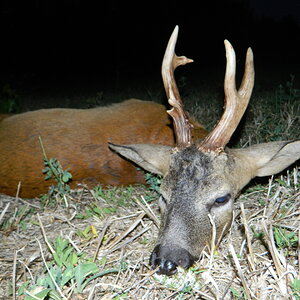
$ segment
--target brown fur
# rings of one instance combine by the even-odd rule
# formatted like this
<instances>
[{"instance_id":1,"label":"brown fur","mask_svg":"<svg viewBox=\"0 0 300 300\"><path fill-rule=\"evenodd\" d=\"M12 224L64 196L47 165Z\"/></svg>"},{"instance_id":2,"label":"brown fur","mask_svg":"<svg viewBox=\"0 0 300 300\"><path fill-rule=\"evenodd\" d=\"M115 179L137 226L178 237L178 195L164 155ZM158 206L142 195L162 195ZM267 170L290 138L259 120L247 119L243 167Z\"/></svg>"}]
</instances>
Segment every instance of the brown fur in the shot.
<instances>
[{"instance_id":1,"label":"brown fur","mask_svg":"<svg viewBox=\"0 0 300 300\"><path fill-rule=\"evenodd\" d=\"M51 180L45 182L42 172L44 167L42 151L37 137L41 135L48 158L54 157L58 159L64 169L69 169L73 176L71 187L75 188L79 182L91 187L97 184L112 185L125 185L137 183L144 183L144 177L142 172L108 148L108 142L121 144L136 143L146 143L153 144L174 145L174 137L171 122L164 106L153 102L130 99L119 104L91 109L44 109L20 114L4 118L0 123L0 193L15 196L18 183L21 180L21 191L20 196L31 198L47 192L48 187L55 182ZM200 124L193 121L195 128L193 133L196 138L203 138L207 133Z\"/></svg>"}]
</instances>

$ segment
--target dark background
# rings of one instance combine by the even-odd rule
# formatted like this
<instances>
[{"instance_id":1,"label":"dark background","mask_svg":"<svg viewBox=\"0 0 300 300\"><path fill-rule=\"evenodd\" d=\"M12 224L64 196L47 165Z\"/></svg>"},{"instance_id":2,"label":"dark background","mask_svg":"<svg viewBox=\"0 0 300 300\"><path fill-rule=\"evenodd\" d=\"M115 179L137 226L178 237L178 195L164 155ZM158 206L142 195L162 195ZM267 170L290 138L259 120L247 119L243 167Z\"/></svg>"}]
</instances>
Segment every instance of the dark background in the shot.
<instances>
[{"instance_id":1,"label":"dark background","mask_svg":"<svg viewBox=\"0 0 300 300\"><path fill-rule=\"evenodd\" d=\"M237 53L237 64L239 69L243 68L246 49L250 45L254 51L257 80L267 88L289 80L289 73L296 76L295 82L299 88L300 42L300 5L298 0L272 1L253 0L203 1L182 1L178 3L171 1L141 1L137 2L127 1L39 0L14 1L2 1L0 12L1 53L0 62L0 88L7 84L19 94L19 101L24 101L21 95L48 94L57 91L71 91L75 93L85 90L95 91L121 89L128 85L133 89L141 84L160 82L160 67L166 44L176 23L180 26L177 54L193 58L196 62L191 66L185 68L187 78L209 81L214 75L217 80L223 77L225 66L225 55L223 41L226 38L232 43Z\"/></svg>"}]
</instances>

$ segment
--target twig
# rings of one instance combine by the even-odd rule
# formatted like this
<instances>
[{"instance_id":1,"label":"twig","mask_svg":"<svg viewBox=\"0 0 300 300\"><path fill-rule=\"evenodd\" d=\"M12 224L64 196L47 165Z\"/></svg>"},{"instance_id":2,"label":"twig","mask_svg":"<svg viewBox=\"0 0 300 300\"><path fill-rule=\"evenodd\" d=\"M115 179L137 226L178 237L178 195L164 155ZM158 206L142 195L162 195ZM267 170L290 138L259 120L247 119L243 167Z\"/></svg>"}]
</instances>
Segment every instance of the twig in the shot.
<instances>
[{"instance_id":1,"label":"twig","mask_svg":"<svg viewBox=\"0 0 300 300\"><path fill-rule=\"evenodd\" d=\"M38 137L39 141L43 154L45 160L48 160L46 152L43 144L41 136Z\"/></svg>"},{"instance_id":2,"label":"twig","mask_svg":"<svg viewBox=\"0 0 300 300\"><path fill-rule=\"evenodd\" d=\"M17 253L18 252L17 249L14 253L13 265L12 282L13 298L13 300L16 300L16 269Z\"/></svg>"},{"instance_id":3,"label":"twig","mask_svg":"<svg viewBox=\"0 0 300 300\"><path fill-rule=\"evenodd\" d=\"M118 245L114 247L116 248L110 249L108 253L111 253L123 247L127 244L131 242L137 238L142 235L150 229L152 227L149 227L145 228L140 232L131 238L126 241L123 242Z\"/></svg>"},{"instance_id":4,"label":"twig","mask_svg":"<svg viewBox=\"0 0 300 300\"><path fill-rule=\"evenodd\" d=\"M285 284L282 280L277 280L277 278L282 278L282 276L285 271L285 270L280 260L280 255L276 247L274 239L273 230L272 225L270 225L269 232L266 225L265 220L262 221L262 226L267 240L267 244L274 264L277 274L274 274L278 277L276 278L274 277L277 281L280 290L283 295L287 296L288 292L287 293L287 288Z\"/></svg>"},{"instance_id":5,"label":"twig","mask_svg":"<svg viewBox=\"0 0 300 300\"><path fill-rule=\"evenodd\" d=\"M37 215L39 222L42 232L45 242L47 245L52 254L56 253L55 252L55 251L52 247L50 243L48 241L43 225L39 214L37 214Z\"/></svg>"},{"instance_id":6,"label":"twig","mask_svg":"<svg viewBox=\"0 0 300 300\"><path fill-rule=\"evenodd\" d=\"M255 260L253 252L252 243L251 245L251 240L248 223L247 221L243 203L240 203L241 210L242 214L242 218L243 220L245 232L247 243L248 248L250 256L250 262L251 260L250 266L253 272L254 270L255 272Z\"/></svg>"},{"instance_id":7,"label":"twig","mask_svg":"<svg viewBox=\"0 0 300 300\"><path fill-rule=\"evenodd\" d=\"M158 226L159 228L160 222L156 215L153 211L148 203L145 199L143 195L141 195L141 197L146 206L152 214L154 218L155 219Z\"/></svg>"},{"instance_id":8,"label":"twig","mask_svg":"<svg viewBox=\"0 0 300 300\"><path fill-rule=\"evenodd\" d=\"M212 297L206 293L203 292L199 290L195 290L194 292L198 293L201 297L201 299L214 300L217 298L213 297Z\"/></svg>"},{"instance_id":9,"label":"twig","mask_svg":"<svg viewBox=\"0 0 300 300\"><path fill-rule=\"evenodd\" d=\"M269 200L271 190L273 186L272 185L274 177L274 176L273 174L269 180L268 188L267 195L267 199Z\"/></svg>"},{"instance_id":10,"label":"twig","mask_svg":"<svg viewBox=\"0 0 300 300\"><path fill-rule=\"evenodd\" d=\"M284 197L281 197L278 204L277 205L277 206L273 212L273 213L271 217L272 220L274 220L279 211L280 208L284 200ZM276 200L279 196L281 192L282 194L282 189L283 188L279 187L276 193L273 198L275 201L271 201L269 202L273 204L276 203Z\"/></svg>"},{"instance_id":11,"label":"twig","mask_svg":"<svg viewBox=\"0 0 300 300\"><path fill-rule=\"evenodd\" d=\"M142 279L133 285L132 285L128 288L124 290L120 291L122 292L115 293L112 297L112 299L117 296L121 294L125 294L136 287L136 286L140 285L146 281L149 280L149 277L146 277Z\"/></svg>"},{"instance_id":12,"label":"twig","mask_svg":"<svg viewBox=\"0 0 300 300\"><path fill-rule=\"evenodd\" d=\"M269 249L275 266L278 276L278 277L282 277L281 276L284 272L285 271L281 263L279 258L279 254L277 248L276 249L273 233L273 228L271 224L270 227L269 232L268 230L265 222L263 219L262 223L263 227L262 225L264 231L267 238L267 244Z\"/></svg>"},{"instance_id":13,"label":"twig","mask_svg":"<svg viewBox=\"0 0 300 300\"><path fill-rule=\"evenodd\" d=\"M30 277L33 282L34 278L34 277L30 269L25 263L24 261L23 263L23 261L19 259L18 261L22 264L29 274Z\"/></svg>"},{"instance_id":14,"label":"twig","mask_svg":"<svg viewBox=\"0 0 300 300\"><path fill-rule=\"evenodd\" d=\"M48 162L48 165L51 170L51 171L55 178L58 182L60 181L60 177L58 172L56 171L55 167L53 167L51 160L52 159L48 160L48 159L42 140L41 136L37 137L39 138L40 145L43 153L44 161Z\"/></svg>"},{"instance_id":15,"label":"twig","mask_svg":"<svg viewBox=\"0 0 300 300\"><path fill-rule=\"evenodd\" d=\"M213 268L212 267L212 265L214 254L214 253L216 246L216 227L215 222L213 218L209 213L208 216L210 220L212 227L212 234L210 252L209 269Z\"/></svg>"},{"instance_id":16,"label":"twig","mask_svg":"<svg viewBox=\"0 0 300 300\"><path fill-rule=\"evenodd\" d=\"M128 277L127 278L127 282L130 282L132 277L133 277L134 273L136 270L138 266L143 260L144 254L142 254L139 259L138 258L135 264L132 268L132 270L128 269L130 270L130 273ZM124 278L125 280L125 275ZM123 281L124 283L124 280Z\"/></svg>"},{"instance_id":17,"label":"twig","mask_svg":"<svg viewBox=\"0 0 300 300\"><path fill-rule=\"evenodd\" d=\"M159 227L160 225L160 223L158 219L147 202L146 201L142 195L141 198L145 204L145 205L142 203L136 198L135 199L136 202L140 207L154 223L157 226L155 227Z\"/></svg>"},{"instance_id":18,"label":"twig","mask_svg":"<svg viewBox=\"0 0 300 300\"><path fill-rule=\"evenodd\" d=\"M71 238L69 235L67 238L70 243L76 251L77 253L81 253L83 251L79 249L75 243Z\"/></svg>"},{"instance_id":19,"label":"twig","mask_svg":"<svg viewBox=\"0 0 300 300\"><path fill-rule=\"evenodd\" d=\"M244 276L239 262L234 249L233 245L230 242L229 247L229 249L233 258L237 271L238 275L242 282L242 284L244 288L245 294L246 292L247 299L252 299L257 298L253 295L251 295L251 292L246 282L246 280Z\"/></svg>"},{"instance_id":20,"label":"twig","mask_svg":"<svg viewBox=\"0 0 300 300\"><path fill-rule=\"evenodd\" d=\"M19 198L19 196L21 185L21 181L18 182L18 183L16 195L15 198L17 202Z\"/></svg>"},{"instance_id":21,"label":"twig","mask_svg":"<svg viewBox=\"0 0 300 300\"><path fill-rule=\"evenodd\" d=\"M105 235L107 230L107 229L111 223L111 219L109 218L107 218L105 222L104 228L102 230L100 238L99 236L99 241L93 258L93 262L95 262L99 252L101 246Z\"/></svg>"},{"instance_id":22,"label":"twig","mask_svg":"<svg viewBox=\"0 0 300 300\"><path fill-rule=\"evenodd\" d=\"M134 221L131 225L123 234L113 241L111 245L110 244L108 249L111 249L123 239L133 230L134 230L141 221L146 214L144 212L140 214L139 215Z\"/></svg>"},{"instance_id":23,"label":"twig","mask_svg":"<svg viewBox=\"0 0 300 300\"><path fill-rule=\"evenodd\" d=\"M0 219L0 225L2 220L2 219L4 216L10 205L10 202L8 202L5 207L3 211L1 212Z\"/></svg>"}]
</instances>

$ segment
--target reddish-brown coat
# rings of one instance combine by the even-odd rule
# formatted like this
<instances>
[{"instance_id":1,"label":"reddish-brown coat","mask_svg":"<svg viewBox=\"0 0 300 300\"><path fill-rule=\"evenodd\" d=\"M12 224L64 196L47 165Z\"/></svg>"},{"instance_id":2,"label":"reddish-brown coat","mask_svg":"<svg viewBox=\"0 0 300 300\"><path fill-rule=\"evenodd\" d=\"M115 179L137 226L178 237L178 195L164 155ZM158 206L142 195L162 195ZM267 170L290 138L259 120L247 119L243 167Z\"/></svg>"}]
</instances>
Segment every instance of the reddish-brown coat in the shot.
<instances>
[{"instance_id":1,"label":"reddish-brown coat","mask_svg":"<svg viewBox=\"0 0 300 300\"><path fill-rule=\"evenodd\" d=\"M125 185L137 183L144 183L144 177L142 172L137 170L136 166L122 158L108 148L108 142L119 144L153 144L174 145L174 135L171 121L164 106L153 102L131 99L118 104L91 109L46 109L23 113L5 118L0 123L0 193L15 196L18 184L21 180L21 189L20 196L30 198L47 192L49 186L54 183L52 180L44 181L43 166L43 155L37 138L41 135L48 158L53 157L57 158L64 169L69 169L73 176L71 187L75 188L79 182L91 187L99 184L108 185ZM200 124L194 122L193 134L195 138L203 138L207 133Z\"/></svg>"}]
</instances>

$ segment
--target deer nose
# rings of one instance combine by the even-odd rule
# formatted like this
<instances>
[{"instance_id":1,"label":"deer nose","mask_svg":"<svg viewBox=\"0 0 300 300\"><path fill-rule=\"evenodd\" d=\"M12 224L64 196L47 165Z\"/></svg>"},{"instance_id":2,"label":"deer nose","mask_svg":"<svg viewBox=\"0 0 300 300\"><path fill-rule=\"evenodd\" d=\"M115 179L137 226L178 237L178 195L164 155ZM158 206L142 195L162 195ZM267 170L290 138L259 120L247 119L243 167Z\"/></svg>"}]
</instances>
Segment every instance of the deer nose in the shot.
<instances>
[{"instance_id":1,"label":"deer nose","mask_svg":"<svg viewBox=\"0 0 300 300\"><path fill-rule=\"evenodd\" d=\"M195 259L193 257L186 249L177 246L171 245L173 246L165 246L157 245L152 253L150 257L150 266L154 269L158 266L157 274L164 274L169 276L175 274L177 271L177 267L180 266L184 268L189 268L193 263Z\"/></svg>"}]
</instances>

